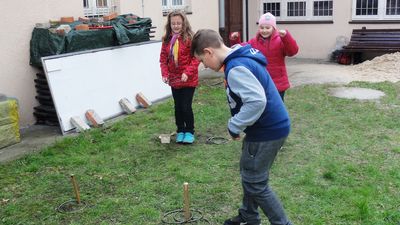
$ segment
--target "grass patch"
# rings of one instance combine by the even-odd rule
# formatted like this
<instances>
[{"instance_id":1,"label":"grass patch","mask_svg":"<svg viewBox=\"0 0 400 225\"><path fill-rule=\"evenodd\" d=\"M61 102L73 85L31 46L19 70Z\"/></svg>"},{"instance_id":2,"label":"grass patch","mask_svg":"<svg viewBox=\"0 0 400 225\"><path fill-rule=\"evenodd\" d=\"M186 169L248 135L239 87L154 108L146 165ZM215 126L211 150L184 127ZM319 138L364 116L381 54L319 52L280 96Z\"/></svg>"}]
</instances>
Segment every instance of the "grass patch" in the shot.
<instances>
[{"instance_id":1,"label":"grass patch","mask_svg":"<svg viewBox=\"0 0 400 225\"><path fill-rule=\"evenodd\" d=\"M216 80L210 80L198 87L194 102L196 133L197 140L194 145L186 146L173 144L165 145L159 143L158 134L174 132L173 101L169 100L138 112L108 127L93 129L78 136L65 138L40 152L0 166L0 224L160 224L163 213L182 207L182 183L188 181L190 185L192 207L203 210L206 217L215 224L221 224L227 218L236 214L241 200L241 188L238 167L241 143L232 141L222 145L206 145L207 137L218 136L227 137L226 125L229 113L224 90L221 85L213 86ZM328 95L329 85L311 85L290 89L285 99L292 121L292 131L285 146L279 154L271 172L271 185L280 196L290 218L296 224L329 224L398 225L400 220L400 84L353 82L349 86L379 89L387 94L381 101L360 101L336 98ZM62 214L54 211L60 204L74 197L69 177L70 173L75 175L80 187L81 199L89 205L81 212ZM269 224L263 215L263 224Z\"/></svg>"}]
</instances>

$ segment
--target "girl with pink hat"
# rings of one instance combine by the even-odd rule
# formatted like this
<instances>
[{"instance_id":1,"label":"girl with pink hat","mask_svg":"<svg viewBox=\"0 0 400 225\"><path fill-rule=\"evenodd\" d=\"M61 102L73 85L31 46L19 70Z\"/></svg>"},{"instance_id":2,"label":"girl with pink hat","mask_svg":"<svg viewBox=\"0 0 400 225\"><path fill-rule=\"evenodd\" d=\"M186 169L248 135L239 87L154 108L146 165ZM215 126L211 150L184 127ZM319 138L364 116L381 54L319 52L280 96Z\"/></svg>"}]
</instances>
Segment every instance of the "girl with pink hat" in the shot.
<instances>
[{"instance_id":1,"label":"girl with pink hat","mask_svg":"<svg viewBox=\"0 0 400 225\"><path fill-rule=\"evenodd\" d=\"M295 40L289 32L288 30L278 30L276 24L276 17L269 12L262 15L258 22L258 31L255 37L250 40L246 43L241 43L242 45L249 44L254 48L259 50L267 59L267 69L277 88L283 101L284 99L285 92L290 86L285 63L285 56L293 56L297 54L299 48ZM231 43L236 44L240 43L240 37L238 32L233 32L230 37Z\"/></svg>"}]
</instances>

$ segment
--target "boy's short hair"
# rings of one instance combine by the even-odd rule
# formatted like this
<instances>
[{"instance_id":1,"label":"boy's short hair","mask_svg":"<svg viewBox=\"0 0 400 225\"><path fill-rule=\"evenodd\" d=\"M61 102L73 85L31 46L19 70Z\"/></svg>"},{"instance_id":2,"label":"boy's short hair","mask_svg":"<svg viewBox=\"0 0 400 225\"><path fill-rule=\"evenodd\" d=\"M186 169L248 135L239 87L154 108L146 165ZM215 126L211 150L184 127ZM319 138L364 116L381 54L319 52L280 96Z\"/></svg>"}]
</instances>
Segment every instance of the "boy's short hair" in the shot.
<instances>
[{"instance_id":1,"label":"boy's short hair","mask_svg":"<svg viewBox=\"0 0 400 225\"><path fill-rule=\"evenodd\" d=\"M215 48L220 48L223 44L223 40L221 36L215 31L210 29L199 29L195 34L192 39L191 52L192 55L199 55L203 54L203 50L208 47Z\"/></svg>"}]
</instances>

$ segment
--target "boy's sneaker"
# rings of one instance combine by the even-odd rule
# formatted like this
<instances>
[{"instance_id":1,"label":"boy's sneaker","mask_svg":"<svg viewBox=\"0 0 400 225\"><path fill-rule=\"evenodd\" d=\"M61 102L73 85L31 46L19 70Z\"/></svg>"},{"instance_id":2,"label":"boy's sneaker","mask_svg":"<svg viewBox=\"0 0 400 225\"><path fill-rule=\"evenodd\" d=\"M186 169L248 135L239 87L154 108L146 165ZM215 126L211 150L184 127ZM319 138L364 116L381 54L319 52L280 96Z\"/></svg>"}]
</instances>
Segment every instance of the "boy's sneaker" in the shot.
<instances>
[{"instance_id":1,"label":"boy's sneaker","mask_svg":"<svg viewBox=\"0 0 400 225\"><path fill-rule=\"evenodd\" d=\"M246 222L242 219L240 215L237 216L232 218L225 221L224 224L225 225L261 225L261 223L257 224L251 224Z\"/></svg>"},{"instance_id":2,"label":"boy's sneaker","mask_svg":"<svg viewBox=\"0 0 400 225\"><path fill-rule=\"evenodd\" d=\"M176 143L182 143L184 139L185 135L183 132L179 132L178 134L177 132L176 139Z\"/></svg>"},{"instance_id":3,"label":"boy's sneaker","mask_svg":"<svg viewBox=\"0 0 400 225\"><path fill-rule=\"evenodd\" d=\"M184 135L183 143L187 144L191 144L193 143L195 139L193 134L189 132L186 132Z\"/></svg>"}]
</instances>

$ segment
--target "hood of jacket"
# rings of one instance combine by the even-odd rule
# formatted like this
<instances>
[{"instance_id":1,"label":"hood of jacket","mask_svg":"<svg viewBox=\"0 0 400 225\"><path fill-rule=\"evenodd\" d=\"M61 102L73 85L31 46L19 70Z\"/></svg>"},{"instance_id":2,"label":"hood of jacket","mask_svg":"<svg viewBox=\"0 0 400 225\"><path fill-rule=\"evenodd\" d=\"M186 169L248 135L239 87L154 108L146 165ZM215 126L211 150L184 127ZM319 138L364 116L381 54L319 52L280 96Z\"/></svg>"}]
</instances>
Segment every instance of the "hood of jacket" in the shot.
<instances>
[{"instance_id":1,"label":"hood of jacket","mask_svg":"<svg viewBox=\"0 0 400 225\"><path fill-rule=\"evenodd\" d=\"M259 50L252 48L251 45L247 44L248 45L242 46L238 45L234 46L232 52L225 58L224 63L224 64L229 61L235 58L241 57L242 58L248 58L254 60L259 63L265 67L267 65L267 61L265 57L261 54L256 54L260 51Z\"/></svg>"}]
</instances>

